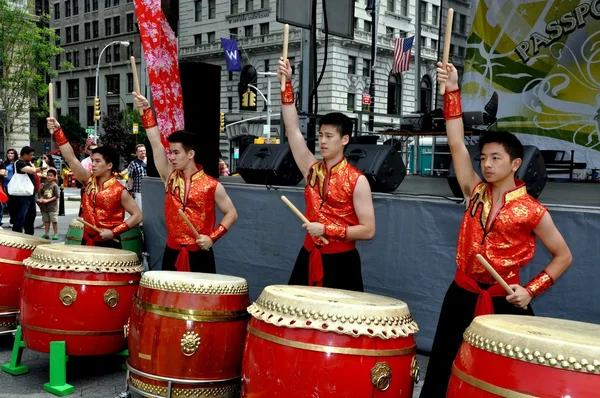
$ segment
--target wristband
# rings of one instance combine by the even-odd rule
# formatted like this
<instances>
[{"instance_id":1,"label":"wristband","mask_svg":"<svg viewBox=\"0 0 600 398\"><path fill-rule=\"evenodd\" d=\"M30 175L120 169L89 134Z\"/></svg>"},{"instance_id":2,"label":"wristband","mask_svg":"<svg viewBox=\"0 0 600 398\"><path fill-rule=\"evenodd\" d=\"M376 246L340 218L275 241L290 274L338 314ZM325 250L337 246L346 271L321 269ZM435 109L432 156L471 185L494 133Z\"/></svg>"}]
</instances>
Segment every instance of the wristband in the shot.
<instances>
[{"instance_id":1,"label":"wristband","mask_svg":"<svg viewBox=\"0 0 600 398\"><path fill-rule=\"evenodd\" d=\"M553 285L554 281L550 275L544 270L535 277L525 285L525 288L532 297L533 298L537 297Z\"/></svg>"},{"instance_id":2,"label":"wristband","mask_svg":"<svg viewBox=\"0 0 600 398\"><path fill-rule=\"evenodd\" d=\"M450 120L457 119L462 117L462 107L461 102L460 91L461 90L457 89L452 91L447 91L444 96L444 116L445 120Z\"/></svg>"},{"instance_id":3,"label":"wristband","mask_svg":"<svg viewBox=\"0 0 600 398\"><path fill-rule=\"evenodd\" d=\"M68 140L65 135L62 129L62 128L59 127L58 129L54 131L55 142L56 142L59 147L68 143Z\"/></svg>"},{"instance_id":4,"label":"wristband","mask_svg":"<svg viewBox=\"0 0 600 398\"><path fill-rule=\"evenodd\" d=\"M111 231L115 237L129 230L130 229L126 222L123 222L118 226L111 230Z\"/></svg>"},{"instance_id":5,"label":"wristband","mask_svg":"<svg viewBox=\"0 0 600 398\"><path fill-rule=\"evenodd\" d=\"M156 120L155 119L151 108L148 108L144 110L142 117L142 121L144 128L145 129L149 129L157 126Z\"/></svg>"},{"instance_id":6,"label":"wristband","mask_svg":"<svg viewBox=\"0 0 600 398\"><path fill-rule=\"evenodd\" d=\"M331 237L336 237L342 239L340 240L344 240L346 239L348 226L335 224L326 224L325 227L324 235Z\"/></svg>"},{"instance_id":7,"label":"wristband","mask_svg":"<svg viewBox=\"0 0 600 398\"><path fill-rule=\"evenodd\" d=\"M222 224L219 224L215 230L213 230L209 236L213 243L225 235L228 231Z\"/></svg>"},{"instance_id":8,"label":"wristband","mask_svg":"<svg viewBox=\"0 0 600 398\"><path fill-rule=\"evenodd\" d=\"M285 90L281 93L281 100L283 105L287 105L294 104L294 96L292 84L290 80L286 80Z\"/></svg>"}]
</instances>

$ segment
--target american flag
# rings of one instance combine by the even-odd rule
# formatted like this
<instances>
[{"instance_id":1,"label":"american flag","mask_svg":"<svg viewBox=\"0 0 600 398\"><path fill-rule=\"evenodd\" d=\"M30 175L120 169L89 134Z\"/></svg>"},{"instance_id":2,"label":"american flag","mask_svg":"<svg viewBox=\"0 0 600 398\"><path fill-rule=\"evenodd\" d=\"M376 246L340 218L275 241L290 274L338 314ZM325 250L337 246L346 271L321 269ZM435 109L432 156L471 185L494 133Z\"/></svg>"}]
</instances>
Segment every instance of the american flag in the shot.
<instances>
[{"instance_id":1,"label":"american flag","mask_svg":"<svg viewBox=\"0 0 600 398\"><path fill-rule=\"evenodd\" d=\"M409 69L411 52L414 40L414 36L407 38L398 38L394 39L395 43L394 58L392 70L393 73L397 73L406 71Z\"/></svg>"}]
</instances>

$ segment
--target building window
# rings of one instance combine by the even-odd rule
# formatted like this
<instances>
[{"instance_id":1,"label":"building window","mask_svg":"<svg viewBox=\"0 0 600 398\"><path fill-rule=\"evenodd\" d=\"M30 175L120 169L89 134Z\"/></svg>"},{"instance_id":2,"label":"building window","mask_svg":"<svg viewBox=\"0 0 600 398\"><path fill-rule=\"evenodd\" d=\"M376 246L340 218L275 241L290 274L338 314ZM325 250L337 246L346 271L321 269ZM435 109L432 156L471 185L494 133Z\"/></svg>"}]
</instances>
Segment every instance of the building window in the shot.
<instances>
[{"instance_id":1,"label":"building window","mask_svg":"<svg viewBox=\"0 0 600 398\"><path fill-rule=\"evenodd\" d=\"M68 109L69 115L73 117L79 122L79 107L69 107Z\"/></svg>"},{"instance_id":2,"label":"building window","mask_svg":"<svg viewBox=\"0 0 600 398\"><path fill-rule=\"evenodd\" d=\"M92 57L93 63L95 66L98 62L99 58L99 50L98 48L94 48L92 52Z\"/></svg>"},{"instance_id":3,"label":"building window","mask_svg":"<svg viewBox=\"0 0 600 398\"><path fill-rule=\"evenodd\" d=\"M84 24L84 39L86 40L90 40L91 38L91 25L89 22Z\"/></svg>"},{"instance_id":4,"label":"building window","mask_svg":"<svg viewBox=\"0 0 600 398\"><path fill-rule=\"evenodd\" d=\"M195 21L198 22L202 20L202 2L200 1L196 1L194 5L195 5Z\"/></svg>"},{"instance_id":5,"label":"building window","mask_svg":"<svg viewBox=\"0 0 600 398\"><path fill-rule=\"evenodd\" d=\"M121 3L120 2L119 0L113 0L113 6L117 6Z\"/></svg>"},{"instance_id":6,"label":"building window","mask_svg":"<svg viewBox=\"0 0 600 398\"><path fill-rule=\"evenodd\" d=\"M119 77L118 73L114 75L110 75L106 76L106 94L109 95L118 95L120 92Z\"/></svg>"},{"instance_id":7,"label":"building window","mask_svg":"<svg viewBox=\"0 0 600 398\"><path fill-rule=\"evenodd\" d=\"M98 21L94 21L93 20L92 25L93 38L98 38L99 36L99 23Z\"/></svg>"},{"instance_id":8,"label":"building window","mask_svg":"<svg viewBox=\"0 0 600 398\"><path fill-rule=\"evenodd\" d=\"M127 73L127 83L128 91L126 92L130 93L134 91L133 73Z\"/></svg>"},{"instance_id":9,"label":"building window","mask_svg":"<svg viewBox=\"0 0 600 398\"><path fill-rule=\"evenodd\" d=\"M401 109L402 85L401 74L390 74L388 84L387 110L387 113L391 115L401 115Z\"/></svg>"},{"instance_id":10,"label":"building window","mask_svg":"<svg viewBox=\"0 0 600 398\"><path fill-rule=\"evenodd\" d=\"M94 116L94 107L93 105L89 106L89 104L86 108L87 118L87 126L93 126L95 125Z\"/></svg>"},{"instance_id":11,"label":"building window","mask_svg":"<svg viewBox=\"0 0 600 398\"><path fill-rule=\"evenodd\" d=\"M65 28L66 36L66 42L67 44L71 43L72 39L71 27L67 27Z\"/></svg>"},{"instance_id":12,"label":"building window","mask_svg":"<svg viewBox=\"0 0 600 398\"><path fill-rule=\"evenodd\" d=\"M394 36L394 28L390 27L386 27L386 37L391 38L395 37Z\"/></svg>"},{"instance_id":13,"label":"building window","mask_svg":"<svg viewBox=\"0 0 600 398\"><path fill-rule=\"evenodd\" d=\"M215 40L215 32L208 32L207 35L207 42L210 43L214 42Z\"/></svg>"},{"instance_id":14,"label":"building window","mask_svg":"<svg viewBox=\"0 0 600 398\"><path fill-rule=\"evenodd\" d=\"M348 74L355 75L356 73L356 57L350 56L348 58Z\"/></svg>"},{"instance_id":15,"label":"building window","mask_svg":"<svg viewBox=\"0 0 600 398\"><path fill-rule=\"evenodd\" d=\"M426 75L422 78L421 85L420 112L427 113L431 111L432 93L432 82L430 77Z\"/></svg>"},{"instance_id":16,"label":"building window","mask_svg":"<svg viewBox=\"0 0 600 398\"><path fill-rule=\"evenodd\" d=\"M92 11L97 11L99 7L98 4L98 0L92 0Z\"/></svg>"},{"instance_id":17,"label":"building window","mask_svg":"<svg viewBox=\"0 0 600 398\"><path fill-rule=\"evenodd\" d=\"M197 47L198 46L202 44L202 36L201 34L198 34L194 35L194 43Z\"/></svg>"},{"instance_id":18,"label":"building window","mask_svg":"<svg viewBox=\"0 0 600 398\"><path fill-rule=\"evenodd\" d=\"M87 13L91 11L91 4L90 0L84 0L84 13Z\"/></svg>"},{"instance_id":19,"label":"building window","mask_svg":"<svg viewBox=\"0 0 600 398\"><path fill-rule=\"evenodd\" d=\"M208 9L209 7L208 14L208 18L211 19L215 19L216 17L216 0L209 0L208 3Z\"/></svg>"},{"instance_id":20,"label":"building window","mask_svg":"<svg viewBox=\"0 0 600 398\"><path fill-rule=\"evenodd\" d=\"M109 36L112 35L111 22L112 22L110 18L106 18L105 21L105 36Z\"/></svg>"},{"instance_id":21,"label":"building window","mask_svg":"<svg viewBox=\"0 0 600 398\"><path fill-rule=\"evenodd\" d=\"M66 52L65 54L66 58L66 62L73 64L72 63L72 56L71 52Z\"/></svg>"},{"instance_id":22,"label":"building window","mask_svg":"<svg viewBox=\"0 0 600 398\"><path fill-rule=\"evenodd\" d=\"M244 29L245 37L252 37L253 35L253 25L249 25L251 26L245 26Z\"/></svg>"},{"instance_id":23,"label":"building window","mask_svg":"<svg viewBox=\"0 0 600 398\"><path fill-rule=\"evenodd\" d=\"M54 20L56 20L60 19L60 3L55 3L54 6Z\"/></svg>"},{"instance_id":24,"label":"building window","mask_svg":"<svg viewBox=\"0 0 600 398\"><path fill-rule=\"evenodd\" d=\"M295 68L296 66L295 61L295 57L288 57L288 60L292 69L292 75L296 74L295 73Z\"/></svg>"},{"instance_id":25,"label":"building window","mask_svg":"<svg viewBox=\"0 0 600 398\"><path fill-rule=\"evenodd\" d=\"M79 0L73 0L73 15L78 15L79 12L78 3Z\"/></svg>"},{"instance_id":26,"label":"building window","mask_svg":"<svg viewBox=\"0 0 600 398\"><path fill-rule=\"evenodd\" d=\"M400 14L404 16L408 16L408 0L400 0Z\"/></svg>"},{"instance_id":27,"label":"building window","mask_svg":"<svg viewBox=\"0 0 600 398\"><path fill-rule=\"evenodd\" d=\"M426 37L424 37L422 36L420 41L421 49L426 47Z\"/></svg>"},{"instance_id":28,"label":"building window","mask_svg":"<svg viewBox=\"0 0 600 398\"><path fill-rule=\"evenodd\" d=\"M269 33L269 23L262 23L264 24L260 24L260 29L261 35L268 35Z\"/></svg>"},{"instance_id":29,"label":"building window","mask_svg":"<svg viewBox=\"0 0 600 398\"><path fill-rule=\"evenodd\" d=\"M387 3L387 11L393 13L395 10L395 0L388 0Z\"/></svg>"},{"instance_id":30,"label":"building window","mask_svg":"<svg viewBox=\"0 0 600 398\"><path fill-rule=\"evenodd\" d=\"M126 15L126 26L127 32L133 32L134 30L134 14L132 13Z\"/></svg>"},{"instance_id":31,"label":"building window","mask_svg":"<svg viewBox=\"0 0 600 398\"><path fill-rule=\"evenodd\" d=\"M79 80L77 79L69 79L71 80L67 80L68 92L68 98L78 98L79 96Z\"/></svg>"},{"instance_id":32,"label":"building window","mask_svg":"<svg viewBox=\"0 0 600 398\"><path fill-rule=\"evenodd\" d=\"M120 16L115 16L113 19L113 23L114 33L115 35L120 34Z\"/></svg>"},{"instance_id":33,"label":"building window","mask_svg":"<svg viewBox=\"0 0 600 398\"><path fill-rule=\"evenodd\" d=\"M126 53L127 51L127 59L129 59L133 56L134 56L133 52L134 48L133 46L133 42L128 42L131 44L127 47Z\"/></svg>"},{"instance_id":34,"label":"building window","mask_svg":"<svg viewBox=\"0 0 600 398\"><path fill-rule=\"evenodd\" d=\"M227 98L228 102L228 109L229 111L233 110L233 97L229 97Z\"/></svg>"},{"instance_id":35,"label":"building window","mask_svg":"<svg viewBox=\"0 0 600 398\"><path fill-rule=\"evenodd\" d=\"M253 0L246 0L246 5L245 10L248 11L252 11L254 8Z\"/></svg>"},{"instance_id":36,"label":"building window","mask_svg":"<svg viewBox=\"0 0 600 398\"><path fill-rule=\"evenodd\" d=\"M112 54L109 47L105 53L105 62L107 63L111 63L112 61Z\"/></svg>"},{"instance_id":37,"label":"building window","mask_svg":"<svg viewBox=\"0 0 600 398\"><path fill-rule=\"evenodd\" d=\"M466 34L467 26L467 16L463 14L460 14L459 17L459 33L464 34Z\"/></svg>"},{"instance_id":38,"label":"building window","mask_svg":"<svg viewBox=\"0 0 600 398\"><path fill-rule=\"evenodd\" d=\"M354 108L356 104L356 95L353 93L348 93L347 96L347 111L354 111Z\"/></svg>"},{"instance_id":39,"label":"building window","mask_svg":"<svg viewBox=\"0 0 600 398\"><path fill-rule=\"evenodd\" d=\"M265 72L269 72L270 64L270 60L266 59L265 61L264 59L264 70Z\"/></svg>"},{"instance_id":40,"label":"building window","mask_svg":"<svg viewBox=\"0 0 600 398\"><path fill-rule=\"evenodd\" d=\"M228 81L233 81L233 72L229 71L228 74Z\"/></svg>"},{"instance_id":41,"label":"building window","mask_svg":"<svg viewBox=\"0 0 600 398\"><path fill-rule=\"evenodd\" d=\"M230 39L237 38L238 34L238 28L231 28L229 29L230 35Z\"/></svg>"},{"instance_id":42,"label":"building window","mask_svg":"<svg viewBox=\"0 0 600 398\"><path fill-rule=\"evenodd\" d=\"M363 76L370 76L371 72L371 61L368 59L363 59L363 68L362 72Z\"/></svg>"},{"instance_id":43,"label":"building window","mask_svg":"<svg viewBox=\"0 0 600 398\"><path fill-rule=\"evenodd\" d=\"M86 80L86 96L89 97L94 97L95 95L95 78L93 77L87 77Z\"/></svg>"},{"instance_id":44,"label":"building window","mask_svg":"<svg viewBox=\"0 0 600 398\"><path fill-rule=\"evenodd\" d=\"M431 48L435 50L437 50L438 44L438 40L432 39L431 40Z\"/></svg>"},{"instance_id":45,"label":"building window","mask_svg":"<svg viewBox=\"0 0 600 398\"><path fill-rule=\"evenodd\" d=\"M458 46L457 49L458 50L457 55L460 57L464 57L465 55L465 48L461 46Z\"/></svg>"},{"instance_id":46,"label":"building window","mask_svg":"<svg viewBox=\"0 0 600 398\"><path fill-rule=\"evenodd\" d=\"M450 55L456 54L455 53L455 46L454 44L450 44L449 51Z\"/></svg>"},{"instance_id":47,"label":"building window","mask_svg":"<svg viewBox=\"0 0 600 398\"><path fill-rule=\"evenodd\" d=\"M432 24L437 26L439 23L439 6L435 5L432 5Z\"/></svg>"},{"instance_id":48,"label":"building window","mask_svg":"<svg viewBox=\"0 0 600 398\"><path fill-rule=\"evenodd\" d=\"M239 9L239 7L238 0L231 0L230 13L233 14L237 14Z\"/></svg>"},{"instance_id":49,"label":"building window","mask_svg":"<svg viewBox=\"0 0 600 398\"><path fill-rule=\"evenodd\" d=\"M120 45L114 45L113 48L113 54L114 62L119 62L120 60Z\"/></svg>"},{"instance_id":50,"label":"building window","mask_svg":"<svg viewBox=\"0 0 600 398\"><path fill-rule=\"evenodd\" d=\"M72 27L73 31L73 42L78 42L79 40L79 26L77 25L75 25Z\"/></svg>"},{"instance_id":51,"label":"building window","mask_svg":"<svg viewBox=\"0 0 600 398\"><path fill-rule=\"evenodd\" d=\"M426 23L427 23L427 3L423 1L421 1L421 22Z\"/></svg>"},{"instance_id":52,"label":"building window","mask_svg":"<svg viewBox=\"0 0 600 398\"><path fill-rule=\"evenodd\" d=\"M112 3L111 0L105 0L105 8L110 8Z\"/></svg>"},{"instance_id":53,"label":"building window","mask_svg":"<svg viewBox=\"0 0 600 398\"><path fill-rule=\"evenodd\" d=\"M75 50L73 53L73 66L76 68L80 66L79 57L79 50Z\"/></svg>"},{"instance_id":54,"label":"building window","mask_svg":"<svg viewBox=\"0 0 600 398\"><path fill-rule=\"evenodd\" d=\"M268 8L269 6L270 1L268 0L261 0L261 8L264 9Z\"/></svg>"},{"instance_id":55,"label":"building window","mask_svg":"<svg viewBox=\"0 0 600 398\"><path fill-rule=\"evenodd\" d=\"M71 15L71 0L67 0L66 2L65 0L65 17L70 17Z\"/></svg>"},{"instance_id":56,"label":"building window","mask_svg":"<svg viewBox=\"0 0 600 398\"><path fill-rule=\"evenodd\" d=\"M61 54L57 54L55 57L55 70L59 70L60 69L61 59Z\"/></svg>"},{"instance_id":57,"label":"building window","mask_svg":"<svg viewBox=\"0 0 600 398\"><path fill-rule=\"evenodd\" d=\"M366 21L365 19L363 26L364 26L364 31L370 33L372 29L372 23L370 21Z\"/></svg>"},{"instance_id":58,"label":"building window","mask_svg":"<svg viewBox=\"0 0 600 398\"><path fill-rule=\"evenodd\" d=\"M54 91L56 99L61 99L62 93L61 87L61 83L60 81L56 81L54 85L55 90Z\"/></svg>"},{"instance_id":59,"label":"building window","mask_svg":"<svg viewBox=\"0 0 600 398\"><path fill-rule=\"evenodd\" d=\"M91 50L89 49L85 49L84 52L84 62L85 66L90 66L91 64Z\"/></svg>"},{"instance_id":60,"label":"building window","mask_svg":"<svg viewBox=\"0 0 600 398\"><path fill-rule=\"evenodd\" d=\"M55 29L56 43L57 46L60 46L61 38L61 34L60 29Z\"/></svg>"}]
</instances>

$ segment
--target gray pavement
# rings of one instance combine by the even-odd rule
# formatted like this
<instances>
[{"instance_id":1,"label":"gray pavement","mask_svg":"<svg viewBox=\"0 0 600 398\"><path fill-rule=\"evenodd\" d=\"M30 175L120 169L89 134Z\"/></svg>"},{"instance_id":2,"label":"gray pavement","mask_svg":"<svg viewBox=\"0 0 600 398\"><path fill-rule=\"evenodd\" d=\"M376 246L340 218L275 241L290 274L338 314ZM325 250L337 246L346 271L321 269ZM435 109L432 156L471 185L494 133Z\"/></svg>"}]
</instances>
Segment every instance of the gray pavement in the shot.
<instances>
[{"instance_id":1,"label":"gray pavement","mask_svg":"<svg viewBox=\"0 0 600 398\"><path fill-rule=\"evenodd\" d=\"M115 398L125 390L125 382L126 372L122 370L123 358L115 356L103 356L101 357L71 357L67 365L67 382L75 387L75 392L68 397L102 398ZM49 355L25 349L23 355L21 363L29 367L29 372L20 376L14 376L0 371L0 398L14 398L18 397L37 398L49 398L55 396L44 391L43 386L49 379ZM64 237L67 232L69 223L78 215L80 202L76 200L79 196L79 190L74 188L66 188L65 193L65 202L65 216L59 217L59 232L60 240L51 242L55 244L64 243ZM11 335L2 335L0 339L0 364L9 363L14 339ZM424 379L428 358L418 354L418 362L421 369L421 379ZM414 389L413 398L418 398L422 384L422 380ZM35 235L40 237L44 233L43 229L35 228ZM35 226L41 226L41 216L37 216ZM4 227L8 230L8 220L6 215L4 220ZM132 398L140 398L135 393Z\"/></svg>"}]
</instances>

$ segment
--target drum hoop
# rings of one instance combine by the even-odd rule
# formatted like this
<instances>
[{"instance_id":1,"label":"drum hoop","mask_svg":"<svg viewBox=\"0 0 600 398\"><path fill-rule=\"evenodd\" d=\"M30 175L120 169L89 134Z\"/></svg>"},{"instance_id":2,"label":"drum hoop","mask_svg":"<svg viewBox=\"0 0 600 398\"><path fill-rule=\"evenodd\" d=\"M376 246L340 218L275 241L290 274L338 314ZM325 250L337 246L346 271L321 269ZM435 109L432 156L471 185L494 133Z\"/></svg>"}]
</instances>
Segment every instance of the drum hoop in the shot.
<instances>
[{"instance_id":1,"label":"drum hoop","mask_svg":"<svg viewBox=\"0 0 600 398\"><path fill-rule=\"evenodd\" d=\"M82 240L82 238L80 238L69 236L68 235L64 237L66 238L64 239L71 241L81 242Z\"/></svg>"},{"instance_id":2,"label":"drum hoop","mask_svg":"<svg viewBox=\"0 0 600 398\"><path fill-rule=\"evenodd\" d=\"M0 246L8 247L12 248L29 250L33 251L38 246L50 244L50 241L45 239L40 238L29 235L17 233L15 231L15 235L11 235L3 233L0 233ZM11 233L13 231L5 231Z\"/></svg>"},{"instance_id":3,"label":"drum hoop","mask_svg":"<svg viewBox=\"0 0 600 398\"><path fill-rule=\"evenodd\" d=\"M131 365L128 359L125 364L128 372L147 378L158 381L163 381L167 382L171 381L173 383L190 385L203 384L210 384L231 382L240 380L240 376L232 377L234 378L218 379L203 380L193 379L180 379L160 376L144 372L135 368Z\"/></svg>"},{"instance_id":4,"label":"drum hoop","mask_svg":"<svg viewBox=\"0 0 600 398\"><path fill-rule=\"evenodd\" d=\"M28 325L21 323L21 328L28 329L34 331L47 333L51 334L72 335L93 336L97 336L117 334L123 334L123 329L108 331L87 331L65 330L53 329L34 326Z\"/></svg>"},{"instance_id":5,"label":"drum hoop","mask_svg":"<svg viewBox=\"0 0 600 398\"><path fill-rule=\"evenodd\" d=\"M344 347L335 347L303 342L295 341L272 335L256 329L249 324L247 329L248 333L267 341L284 346L306 350L331 354L354 355L360 356L383 357L408 355L416 352L416 344L410 347L399 349L390 349L384 350L378 349L374 350L368 349L363 349Z\"/></svg>"},{"instance_id":6,"label":"drum hoop","mask_svg":"<svg viewBox=\"0 0 600 398\"><path fill-rule=\"evenodd\" d=\"M12 265L16 265L23 266L23 261L12 260L10 259L0 258L0 263L4 263Z\"/></svg>"},{"instance_id":7,"label":"drum hoop","mask_svg":"<svg viewBox=\"0 0 600 398\"><path fill-rule=\"evenodd\" d=\"M19 309L18 308L8 307L0 306L0 311L17 311L18 313ZM0 316L2 316L2 312L0 312Z\"/></svg>"},{"instance_id":8,"label":"drum hoop","mask_svg":"<svg viewBox=\"0 0 600 398\"><path fill-rule=\"evenodd\" d=\"M73 272L106 273L139 273L143 271L143 267L137 259L128 261L104 261L92 260L87 258L73 259L67 259L34 251L29 258L23 261L24 265L35 269L67 271Z\"/></svg>"},{"instance_id":9,"label":"drum hoop","mask_svg":"<svg viewBox=\"0 0 600 398\"><path fill-rule=\"evenodd\" d=\"M453 363L452 369L452 373L459 379L467 384L479 389L502 397L511 398L539 398L539 397L522 393L512 390L501 387L495 385L474 377L465 373L460 370Z\"/></svg>"},{"instance_id":10,"label":"drum hoop","mask_svg":"<svg viewBox=\"0 0 600 398\"><path fill-rule=\"evenodd\" d=\"M228 322L246 319L250 317L246 309L235 311L205 311L173 308L160 306L155 304L148 303L141 300L136 296L134 299L135 306L140 309L154 314L176 319L188 321L217 323L215 322Z\"/></svg>"},{"instance_id":11,"label":"drum hoop","mask_svg":"<svg viewBox=\"0 0 600 398\"><path fill-rule=\"evenodd\" d=\"M169 282L160 280L152 279L142 276L140 283L141 287L157 290L179 293L199 294L218 295L243 295L249 292L247 283L240 285L231 285L210 283L208 280L205 285L195 285L184 282Z\"/></svg>"},{"instance_id":12,"label":"drum hoop","mask_svg":"<svg viewBox=\"0 0 600 398\"><path fill-rule=\"evenodd\" d=\"M139 284L139 280L119 281L91 281L72 279L66 279L49 277L41 276L30 274L26 272L24 275L25 278L47 282L53 283L68 284L84 285L95 286L123 286L134 285Z\"/></svg>"}]
</instances>

